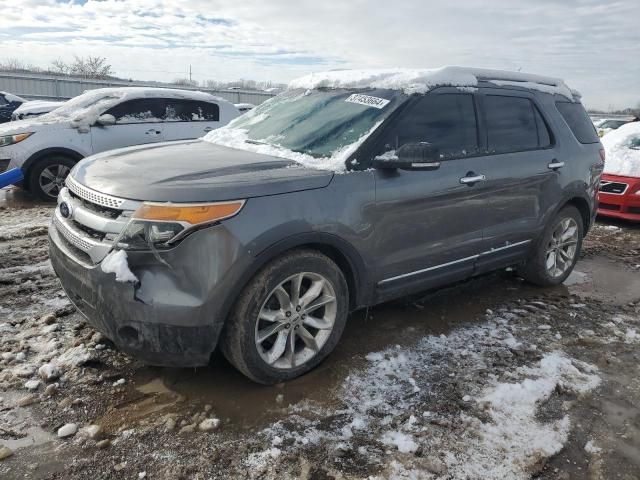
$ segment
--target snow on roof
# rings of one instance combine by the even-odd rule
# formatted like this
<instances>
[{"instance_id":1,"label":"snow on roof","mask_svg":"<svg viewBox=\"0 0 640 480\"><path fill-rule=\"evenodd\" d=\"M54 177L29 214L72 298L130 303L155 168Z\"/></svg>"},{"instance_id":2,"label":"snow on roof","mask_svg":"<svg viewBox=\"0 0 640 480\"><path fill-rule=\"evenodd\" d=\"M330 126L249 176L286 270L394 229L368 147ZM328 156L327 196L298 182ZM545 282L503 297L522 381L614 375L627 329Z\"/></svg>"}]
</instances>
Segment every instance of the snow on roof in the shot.
<instances>
[{"instance_id":1,"label":"snow on roof","mask_svg":"<svg viewBox=\"0 0 640 480\"><path fill-rule=\"evenodd\" d=\"M39 118L44 122L54 122L64 120L70 120L72 125L77 128L86 129L95 122L98 116L106 110L124 101L141 98L151 98L162 97L186 99L231 104L226 100L204 92L187 90L152 87L118 87L116 88L105 88L89 90L78 96L66 102L61 107Z\"/></svg>"},{"instance_id":2,"label":"snow on roof","mask_svg":"<svg viewBox=\"0 0 640 480\"><path fill-rule=\"evenodd\" d=\"M12 94L8 92L0 91L0 94L2 94L8 102L26 102L26 100L16 95Z\"/></svg>"},{"instance_id":3,"label":"snow on roof","mask_svg":"<svg viewBox=\"0 0 640 480\"><path fill-rule=\"evenodd\" d=\"M313 73L291 81L289 85L289 89L303 88L307 89L324 88L379 88L401 90L408 94L417 93L424 93L438 86L476 87L481 80L489 81L498 84L519 86L548 93L563 95L570 99L574 98L572 92L562 79L525 73L455 66L446 66L441 68L429 69L406 69L400 68L388 69L341 70Z\"/></svg>"},{"instance_id":4,"label":"snow on roof","mask_svg":"<svg viewBox=\"0 0 640 480\"><path fill-rule=\"evenodd\" d=\"M631 122L607 133L601 138L606 154L604 172L609 174L636 177L640 177L640 149L634 148L630 148L631 144L634 139L640 146L640 122Z\"/></svg>"},{"instance_id":5,"label":"snow on roof","mask_svg":"<svg viewBox=\"0 0 640 480\"><path fill-rule=\"evenodd\" d=\"M65 103L64 101L51 101L35 100L25 102L12 112L16 115L26 113L32 114L37 113L45 113L57 108Z\"/></svg>"}]
</instances>

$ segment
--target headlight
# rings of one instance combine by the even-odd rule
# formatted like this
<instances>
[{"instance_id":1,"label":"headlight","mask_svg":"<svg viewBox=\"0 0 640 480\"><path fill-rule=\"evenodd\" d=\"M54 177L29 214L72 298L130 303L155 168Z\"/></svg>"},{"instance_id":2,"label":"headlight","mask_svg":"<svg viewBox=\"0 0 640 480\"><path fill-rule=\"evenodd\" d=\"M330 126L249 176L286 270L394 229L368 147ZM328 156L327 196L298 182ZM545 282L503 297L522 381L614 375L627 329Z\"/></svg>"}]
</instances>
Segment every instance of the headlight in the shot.
<instances>
[{"instance_id":1,"label":"headlight","mask_svg":"<svg viewBox=\"0 0 640 480\"><path fill-rule=\"evenodd\" d=\"M120 248L133 249L167 248L184 236L191 230L235 216L242 208L245 202L243 199L238 201L201 204L170 204L146 202L134 212L126 229L116 242Z\"/></svg>"},{"instance_id":2,"label":"headlight","mask_svg":"<svg viewBox=\"0 0 640 480\"><path fill-rule=\"evenodd\" d=\"M24 133L16 134L12 135L0 136L0 147L6 146L18 143L24 140L33 134L35 132Z\"/></svg>"}]
</instances>

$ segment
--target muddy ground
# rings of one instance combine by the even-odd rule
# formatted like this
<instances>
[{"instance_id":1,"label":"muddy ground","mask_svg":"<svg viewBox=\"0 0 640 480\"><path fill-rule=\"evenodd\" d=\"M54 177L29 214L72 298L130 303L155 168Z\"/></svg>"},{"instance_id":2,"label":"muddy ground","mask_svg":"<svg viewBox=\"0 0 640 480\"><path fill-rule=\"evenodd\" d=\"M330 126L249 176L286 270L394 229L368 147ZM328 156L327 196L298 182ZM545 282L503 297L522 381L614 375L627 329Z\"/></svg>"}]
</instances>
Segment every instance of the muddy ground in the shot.
<instances>
[{"instance_id":1,"label":"muddy ground","mask_svg":"<svg viewBox=\"0 0 640 480\"><path fill-rule=\"evenodd\" d=\"M525 479L640 479L640 226L600 221L588 236L576 271L563 286L547 289L531 287L509 272L501 272L442 290L352 314L339 348L319 368L300 379L272 387L257 386L240 375L219 355L208 368L186 370L148 367L114 349L110 341L92 329L68 302L48 263L46 229L51 207L37 204L17 191L0 192L0 459L0 479L162 479L255 478L358 479L362 478Z\"/></svg>"}]
</instances>

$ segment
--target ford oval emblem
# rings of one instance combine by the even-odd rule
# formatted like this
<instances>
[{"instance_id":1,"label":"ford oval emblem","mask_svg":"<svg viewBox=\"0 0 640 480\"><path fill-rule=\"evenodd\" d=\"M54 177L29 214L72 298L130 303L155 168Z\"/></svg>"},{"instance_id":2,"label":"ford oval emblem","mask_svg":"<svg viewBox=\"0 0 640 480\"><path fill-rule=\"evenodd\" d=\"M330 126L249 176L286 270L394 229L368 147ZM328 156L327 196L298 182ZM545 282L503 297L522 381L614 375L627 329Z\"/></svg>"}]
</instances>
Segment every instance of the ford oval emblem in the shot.
<instances>
[{"instance_id":1,"label":"ford oval emblem","mask_svg":"<svg viewBox=\"0 0 640 480\"><path fill-rule=\"evenodd\" d=\"M65 218L70 218L72 215L72 209L71 205L66 202L62 202L60 205L59 210L60 208L60 214Z\"/></svg>"}]
</instances>

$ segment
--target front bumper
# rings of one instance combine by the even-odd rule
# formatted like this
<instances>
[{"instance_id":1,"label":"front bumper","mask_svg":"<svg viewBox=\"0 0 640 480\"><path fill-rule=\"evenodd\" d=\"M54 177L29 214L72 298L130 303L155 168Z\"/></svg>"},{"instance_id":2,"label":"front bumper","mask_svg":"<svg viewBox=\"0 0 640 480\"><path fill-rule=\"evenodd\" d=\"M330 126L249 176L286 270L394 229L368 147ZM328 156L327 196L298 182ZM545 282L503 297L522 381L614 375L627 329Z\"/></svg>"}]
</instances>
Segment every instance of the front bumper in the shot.
<instances>
[{"instance_id":1,"label":"front bumper","mask_svg":"<svg viewBox=\"0 0 640 480\"><path fill-rule=\"evenodd\" d=\"M632 177L624 177L604 174L602 180L628 185L624 193L618 194L608 193L601 191L598 194L598 215L634 221L640 221L640 194L636 193L640 184L640 179Z\"/></svg>"},{"instance_id":2,"label":"front bumper","mask_svg":"<svg viewBox=\"0 0 640 480\"><path fill-rule=\"evenodd\" d=\"M235 277L233 270L241 250L230 234L221 226L212 227L192 234L172 250L160 253L162 262L149 252L128 252L129 266L139 280L138 284L115 282L115 275L103 273L99 265L87 265L74 259L73 249L52 225L49 230L49 252L53 267L67 295L92 326L112 340L118 348L152 365L165 366L201 366L207 364L216 345L225 319L224 306L235 290L227 285Z\"/></svg>"}]
</instances>

